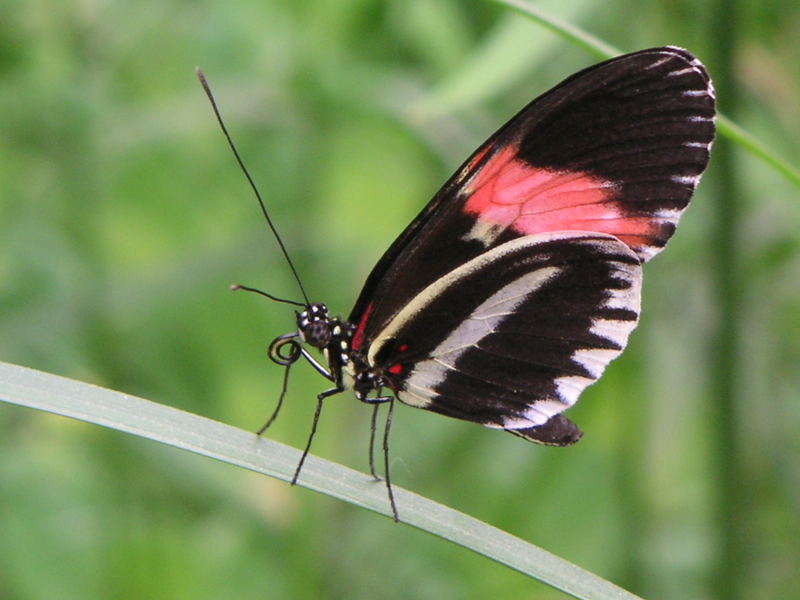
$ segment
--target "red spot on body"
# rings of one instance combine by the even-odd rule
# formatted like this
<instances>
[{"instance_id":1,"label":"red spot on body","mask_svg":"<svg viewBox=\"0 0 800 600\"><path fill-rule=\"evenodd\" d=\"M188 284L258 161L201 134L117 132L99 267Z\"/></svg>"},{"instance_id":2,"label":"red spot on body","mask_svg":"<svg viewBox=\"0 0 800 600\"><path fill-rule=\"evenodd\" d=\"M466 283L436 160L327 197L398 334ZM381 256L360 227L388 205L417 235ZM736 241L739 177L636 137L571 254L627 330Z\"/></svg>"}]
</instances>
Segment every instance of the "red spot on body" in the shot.
<instances>
[{"instance_id":1,"label":"red spot on body","mask_svg":"<svg viewBox=\"0 0 800 600\"><path fill-rule=\"evenodd\" d=\"M558 171L534 167L518 158L518 147L510 145L497 154L483 166L467 189L472 192L464 208L465 212L475 215L480 222L505 228L509 227L522 235L571 230L599 232L614 235L634 249L647 245L647 239L658 236L659 224L656 218L628 216L615 198L616 189L614 183L586 173L569 171Z\"/></svg>"},{"instance_id":2,"label":"red spot on body","mask_svg":"<svg viewBox=\"0 0 800 600\"><path fill-rule=\"evenodd\" d=\"M374 307L374 303L370 303L367 307L360 321L355 334L354 334L351 346L353 350L359 350L363 343L365 326Z\"/></svg>"}]
</instances>

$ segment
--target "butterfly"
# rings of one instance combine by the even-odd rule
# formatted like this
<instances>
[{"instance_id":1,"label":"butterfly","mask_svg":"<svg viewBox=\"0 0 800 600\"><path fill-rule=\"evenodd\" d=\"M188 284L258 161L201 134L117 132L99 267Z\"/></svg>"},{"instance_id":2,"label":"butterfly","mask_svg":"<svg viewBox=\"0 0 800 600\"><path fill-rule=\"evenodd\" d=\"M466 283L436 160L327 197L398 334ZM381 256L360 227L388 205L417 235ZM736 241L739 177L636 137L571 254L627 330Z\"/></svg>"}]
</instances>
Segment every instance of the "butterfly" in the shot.
<instances>
[{"instance_id":1,"label":"butterfly","mask_svg":"<svg viewBox=\"0 0 800 600\"><path fill-rule=\"evenodd\" d=\"M304 356L333 386L319 394L311 436L292 482L296 480L310 446L325 397L351 390L362 402L389 405L384 441L385 474L393 516L399 519L388 472L388 435L394 401L510 433L533 442L559 446L575 444L583 434L564 414L622 351L639 319L643 264L665 248L708 163L715 132L715 92L704 65L686 50L670 46L643 50L602 62L576 73L531 102L479 147L396 239L370 273L347 319L331 315L323 303L297 302L297 330L276 339L270 347L270 358L288 368L278 406L283 402L289 366ZM324 361L317 361L308 348L320 349Z\"/></svg>"}]
</instances>

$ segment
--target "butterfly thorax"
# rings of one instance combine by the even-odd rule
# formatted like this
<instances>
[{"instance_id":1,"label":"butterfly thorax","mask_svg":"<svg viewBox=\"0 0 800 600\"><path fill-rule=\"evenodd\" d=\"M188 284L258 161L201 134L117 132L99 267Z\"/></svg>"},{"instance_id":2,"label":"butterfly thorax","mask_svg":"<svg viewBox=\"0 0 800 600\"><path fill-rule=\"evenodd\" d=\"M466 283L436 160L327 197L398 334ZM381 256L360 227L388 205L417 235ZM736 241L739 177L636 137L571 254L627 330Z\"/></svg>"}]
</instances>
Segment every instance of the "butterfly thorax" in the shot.
<instances>
[{"instance_id":1,"label":"butterfly thorax","mask_svg":"<svg viewBox=\"0 0 800 600\"><path fill-rule=\"evenodd\" d=\"M359 400L367 401L368 394L385 386L385 381L380 370L370 366L360 351L353 349L352 341L356 331L356 326L337 317L330 317L326 305L314 302L297 315L297 323L300 335L304 342L322 351L326 359L328 369L335 383L347 389L352 389Z\"/></svg>"}]
</instances>

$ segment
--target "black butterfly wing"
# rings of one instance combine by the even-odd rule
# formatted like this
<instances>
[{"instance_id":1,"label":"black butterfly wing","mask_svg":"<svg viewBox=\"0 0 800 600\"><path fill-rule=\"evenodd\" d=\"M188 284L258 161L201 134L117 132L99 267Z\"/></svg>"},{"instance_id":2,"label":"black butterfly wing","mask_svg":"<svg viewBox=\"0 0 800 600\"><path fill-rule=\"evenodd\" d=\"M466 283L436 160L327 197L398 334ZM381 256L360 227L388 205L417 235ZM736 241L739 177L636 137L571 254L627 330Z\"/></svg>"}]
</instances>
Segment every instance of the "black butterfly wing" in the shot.
<instances>
[{"instance_id":1,"label":"black butterfly wing","mask_svg":"<svg viewBox=\"0 0 800 600\"><path fill-rule=\"evenodd\" d=\"M643 262L664 247L707 164L714 133L715 100L713 88L704 66L686 50L666 46L628 54L585 69L534 100L482 145L462 166L385 253L368 278L348 320L358 326L354 348L367 347L408 302L424 288L472 258L520 236L549 232L579 230L612 234L630 246Z\"/></svg>"},{"instance_id":2,"label":"black butterfly wing","mask_svg":"<svg viewBox=\"0 0 800 600\"><path fill-rule=\"evenodd\" d=\"M599 378L608 363L621 352L638 320L642 264L630 248L610 235L579 232L561 232L521 237L491 249L429 285L400 311L369 346L368 361L384 371L388 384L404 403L454 417L509 431L535 441L562 445L578 441L581 432L559 413L573 405L584 388Z\"/></svg>"}]
</instances>

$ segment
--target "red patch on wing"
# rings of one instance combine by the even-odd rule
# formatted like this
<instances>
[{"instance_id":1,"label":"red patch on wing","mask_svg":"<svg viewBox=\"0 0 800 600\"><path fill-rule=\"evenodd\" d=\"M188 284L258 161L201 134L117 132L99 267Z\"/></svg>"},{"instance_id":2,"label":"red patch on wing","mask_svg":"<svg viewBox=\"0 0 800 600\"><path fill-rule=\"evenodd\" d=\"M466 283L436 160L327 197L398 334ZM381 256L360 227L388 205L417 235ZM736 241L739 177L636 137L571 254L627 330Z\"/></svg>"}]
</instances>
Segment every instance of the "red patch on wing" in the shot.
<instances>
[{"instance_id":1,"label":"red patch on wing","mask_svg":"<svg viewBox=\"0 0 800 600\"><path fill-rule=\"evenodd\" d=\"M353 350L359 350L363 343L365 326L374 307L374 303L370 303L367 307L360 321L352 341L351 346Z\"/></svg>"},{"instance_id":2,"label":"red patch on wing","mask_svg":"<svg viewBox=\"0 0 800 600\"><path fill-rule=\"evenodd\" d=\"M653 218L627 216L615 198L615 184L585 173L536 168L517 158L519 149L511 144L489 160L480 170L468 187L471 194L464 208L465 212L476 215L480 222L505 228L509 227L523 235L557 231L587 231L607 233L617 237L634 249L647 245L649 239L658 235L659 225Z\"/></svg>"}]
</instances>

